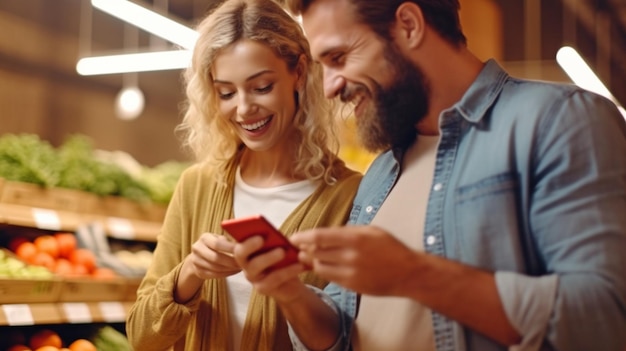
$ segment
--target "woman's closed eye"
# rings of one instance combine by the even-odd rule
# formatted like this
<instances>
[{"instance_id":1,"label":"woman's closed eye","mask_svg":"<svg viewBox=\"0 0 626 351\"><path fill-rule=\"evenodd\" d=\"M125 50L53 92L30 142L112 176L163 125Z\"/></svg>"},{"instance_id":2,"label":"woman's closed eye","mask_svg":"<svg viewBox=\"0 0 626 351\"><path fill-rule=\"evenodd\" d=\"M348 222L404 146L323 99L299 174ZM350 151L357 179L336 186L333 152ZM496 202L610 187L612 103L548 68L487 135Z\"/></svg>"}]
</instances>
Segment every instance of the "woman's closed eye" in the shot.
<instances>
[{"instance_id":1,"label":"woman's closed eye","mask_svg":"<svg viewBox=\"0 0 626 351\"><path fill-rule=\"evenodd\" d=\"M233 97L235 93L234 92L218 91L218 95L219 99L224 100L228 100Z\"/></svg>"},{"instance_id":2,"label":"woman's closed eye","mask_svg":"<svg viewBox=\"0 0 626 351\"><path fill-rule=\"evenodd\" d=\"M274 84L273 83L262 87L254 89L257 93L263 94L271 92L273 89Z\"/></svg>"},{"instance_id":3,"label":"woman's closed eye","mask_svg":"<svg viewBox=\"0 0 626 351\"><path fill-rule=\"evenodd\" d=\"M271 83L257 88L252 88L252 91L257 94L266 94L272 91L275 83ZM232 98L236 93L236 91L224 90L218 90L217 93L220 100L228 100Z\"/></svg>"}]
</instances>

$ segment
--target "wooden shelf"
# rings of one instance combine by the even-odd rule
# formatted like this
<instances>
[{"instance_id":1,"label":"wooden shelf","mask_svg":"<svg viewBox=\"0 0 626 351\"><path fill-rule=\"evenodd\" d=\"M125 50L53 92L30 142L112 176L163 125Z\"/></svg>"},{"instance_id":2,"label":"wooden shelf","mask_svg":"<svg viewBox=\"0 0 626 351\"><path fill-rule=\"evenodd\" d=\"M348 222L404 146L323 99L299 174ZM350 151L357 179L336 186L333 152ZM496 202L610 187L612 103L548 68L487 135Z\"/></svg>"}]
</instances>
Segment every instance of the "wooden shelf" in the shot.
<instances>
[{"instance_id":1,"label":"wooden shelf","mask_svg":"<svg viewBox=\"0 0 626 351\"><path fill-rule=\"evenodd\" d=\"M165 206L149 203L140 203L123 198L110 196L100 197L92 194L74 190L57 188L46 188L33 184L9 181L0 178L0 224L4 224L58 231L76 231L79 226L90 223L99 222L105 229L108 236L120 239L155 242L165 214Z\"/></svg>"},{"instance_id":2,"label":"wooden shelf","mask_svg":"<svg viewBox=\"0 0 626 351\"><path fill-rule=\"evenodd\" d=\"M14 226L46 230L75 232L79 227L87 224L100 223L109 237L120 239L150 242L155 242L165 214L165 206L148 203L140 203L117 197L102 197L79 191L55 188L46 188L33 184L9 181L0 178L0 225ZM112 280L74 279L56 277L52 279L22 279L0 278L0 326L23 326L44 324L105 323L116 323L125 322L127 314L136 298L136 291L141 279L135 278L121 278Z\"/></svg>"},{"instance_id":3,"label":"wooden shelf","mask_svg":"<svg viewBox=\"0 0 626 351\"><path fill-rule=\"evenodd\" d=\"M0 326L17 326L47 324L59 324L98 323L102 322L107 323L116 323L125 322L127 316L133 303L129 301L107 301L103 302L69 302L47 303L11 304L4 304L0 305Z\"/></svg>"}]
</instances>

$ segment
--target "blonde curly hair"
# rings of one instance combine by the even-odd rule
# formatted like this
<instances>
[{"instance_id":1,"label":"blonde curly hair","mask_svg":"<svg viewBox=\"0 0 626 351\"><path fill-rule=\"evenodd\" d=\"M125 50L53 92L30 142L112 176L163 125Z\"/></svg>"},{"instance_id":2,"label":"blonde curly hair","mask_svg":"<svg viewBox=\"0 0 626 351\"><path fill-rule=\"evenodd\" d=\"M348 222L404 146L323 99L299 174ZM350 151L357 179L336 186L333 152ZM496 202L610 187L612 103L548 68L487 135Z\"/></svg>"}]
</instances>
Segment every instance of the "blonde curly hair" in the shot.
<instances>
[{"instance_id":1,"label":"blonde curly hair","mask_svg":"<svg viewBox=\"0 0 626 351\"><path fill-rule=\"evenodd\" d=\"M287 63L288 68L292 73L296 70L301 56L305 57L307 70L301 90L295 94L298 98L294 125L299 143L294 149L294 173L312 180L323 180L330 184L334 182L343 164L337 157L339 145L336 129L337 119L333 102L323 97L322 72L320 65L312 60L309 44L298 22L273 0L226 0L197 25L199 37L195 47L190 67L184 73L187 99L182 123L177 127L177 131L182 133L183 145L190 149L198 162L209 164L222 170L244 146L230 123L219 114L217 93L213 83L212 68L216 58L224 49L244 39L265 44Z\"/></svg>"}]
</instances>

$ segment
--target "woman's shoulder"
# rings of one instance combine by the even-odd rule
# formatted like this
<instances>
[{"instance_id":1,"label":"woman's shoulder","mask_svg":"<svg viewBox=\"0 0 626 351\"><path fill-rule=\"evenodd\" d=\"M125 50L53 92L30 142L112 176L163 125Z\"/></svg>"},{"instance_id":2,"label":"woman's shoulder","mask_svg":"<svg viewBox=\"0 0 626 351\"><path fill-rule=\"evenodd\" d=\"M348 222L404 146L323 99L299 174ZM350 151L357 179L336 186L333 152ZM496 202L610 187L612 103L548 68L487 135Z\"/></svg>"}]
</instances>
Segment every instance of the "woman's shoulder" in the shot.
<instances>
[{"instance_id":1,"label":"woman's shoulder","mask_svg":"<svg viewBox=\"0 0 626 351\"><path fill-rule=\"evenodd\" d=\"M181 174L179 181L179 183L186 184L186 186L206 186L208 182L213 182L219 178L215 177L217 172L225 172L225 169L219 170L214 166L206 163L199 162L193 164L184 170Z\"/></svg>"},{"instance_id":2,"label":"woman's shoulder","mask_svg":"<svg viewBox=\"0 0 626 351\"><path fill-rule=\"evenodd\" d=\"M340 196L344 196L349 195L355 193L363 177L361 173L342 164L336 168L335 177L335 182L331 185L327 186L327 190Z\"/></svg>"},{"instance_id":3,"label":"woman's shoulder","mask_svg":"<svg viewBox=\"0 0 626 351\"><path fill-rule=\"evenodd\" d=\"M195 163L193 164L192 164L184 170L181 174L180 179L184 181L184 180L197 178L197 177L205 172L206 167L207 166L201 163Z\"/></svg>"}]
</instances>

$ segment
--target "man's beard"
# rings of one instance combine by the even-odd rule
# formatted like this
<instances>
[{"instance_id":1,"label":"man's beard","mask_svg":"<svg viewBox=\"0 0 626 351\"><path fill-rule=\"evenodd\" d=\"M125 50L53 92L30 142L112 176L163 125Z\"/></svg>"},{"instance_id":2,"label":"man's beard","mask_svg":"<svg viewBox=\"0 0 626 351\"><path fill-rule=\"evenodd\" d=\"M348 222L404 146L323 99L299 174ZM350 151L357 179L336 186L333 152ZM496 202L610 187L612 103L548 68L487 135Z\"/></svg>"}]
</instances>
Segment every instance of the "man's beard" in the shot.
<instances>
[{"instance_id":1,"label":"man's beard","mask_svg":"<svg viewBox=\"0 0 626 351\"><path fill-rule=\"evenodd\" d=\"M376 152L395 147L406 148L414 142L417 136L416 125L426 116L428 109L429 88L425 76L421 70L399 53L393 45L388 45L385 56L395 75L394 79L387 89L373 81L374 89L372 96L373 100L363 113L356 120L357 132L362 143L366 149L372 152Z\"/></svg>"}]
</instances>

